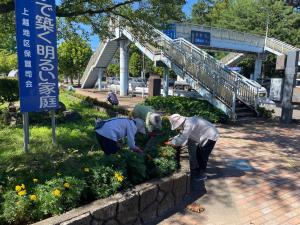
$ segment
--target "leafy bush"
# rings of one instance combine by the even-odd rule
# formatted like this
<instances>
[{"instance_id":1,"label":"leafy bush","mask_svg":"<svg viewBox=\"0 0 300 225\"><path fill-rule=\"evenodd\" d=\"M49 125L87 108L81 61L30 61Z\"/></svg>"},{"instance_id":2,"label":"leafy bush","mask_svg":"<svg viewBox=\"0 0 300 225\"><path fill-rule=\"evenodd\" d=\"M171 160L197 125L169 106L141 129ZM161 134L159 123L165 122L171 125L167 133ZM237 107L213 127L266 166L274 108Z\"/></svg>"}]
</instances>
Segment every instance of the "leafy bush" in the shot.
<instances>
[{"instance_id":1,"label":"leafy bush","mask_svg":"<svg viewBox=\"0 0 300 225\"><path fill-rule=\"evenodd\" d=\"M263 107L258 107L257 109L260 117L267 118L272 118L272 117L275 112L272 108L272 110L269 110Z\"/></svg>"},{"instance_id":2,"label":"leafy bush","mask_svg":"<svg viewBox=\"0 0 300 225\"><path fill-rule=\"evenodd\" d=\"M155 175L158 177L163 177L167 175L169 175L176 170L176 162L174 160L165 158L164 157L160 157L155 159L154 158L155 171Z\"/></svg>"},{"instance_id":3,"label":"leafy bush","mask_svg":"<svg viewBox=\"0 0 300 225\"><path fill-rule=\"evenodd\" d=\"M121 155L126 161L126 165L127 171L126 169L128 180L133 184L137 184L141 183L146 180L147 177L146 168L144 157L143 155L135 153L130 150L126 149L124 149L121 154Z\"/></svg>"},{"instance_id":4,"label":"leafy bush","mask_svg":"<svg viewBox=\"0 0 300 225\"><path fill-rule=\"evenodd\" d=\"M10 223L18 224L22 224L27 222L30 221L30 216L28 213L31 205L29 200L27 196L23 197L24 196L19 196L17 192L15 191L9 191L4 194L3 212L3 216L6 221Z\"/></svg>"},{"instance_id":5,"label":"leafy bush","mask_svg":"<svg viewBox=\"0 0 300 225\"><path fill-rule=\"evenodd\" d=\"M58 214L65 211L73 208L77 206L80 200L81 194L85 186L85 182L76 178L72 177L64 177L62 178L55 178L48 181L44 184L37 185L35 189L35 193L37 196L37 207L39 211L40 211L42 215L53 215Z\"/></svg>"},{"instance_id":6,"label":"leafy bush","mask_svg":"<svg viewBox=\"0 0 300 225\"><path fill-rule=\"evenodd\" d=\"M92 177L90 185L90 187L94 195L98 198L104 198L109 196L117 192L120 187L122 186L122 182L124 181L124 177L120 171L117 171L112 168L104 166L100 166L98 167L93 169L92 173Z\"/></svg>"},{"instance_id":7,"label":"leafy bush","mask_svg":"<svg viewBox=\"0 0 300 225\"><path fill-rule=\"evenodd\" d=\"M71 177L66 177L62 178L55 178L46 182L45 184L31 185L33 186L27 190L24 184L15 186L15 191L9 191L4 194L3 212L3 216L7 222L17 224L24 224L24 223L41 219L47 216L55 215L61 213L78 206L82 192L85 186L84 181Z\"/></svg>"},{"instance_id":8,"label":"leafy bush","mask_svg":"<svg viewBox=\"0 0 300 225\"><path fill-rule=\"evenodd\" d=\"M0 78L0 104L4 104L6 102L13 102L18 100L19 99L19 95L18 80L16 79L4 78Z\"/></svg>"},{"instance_id":9,"label":"leafy bush","mask_svg":"<svg viewBox=\"0 0 300 225\"><path fill-rule=\"evenodd\" d=\"M164 97L157 96L146 99L145 104L151 106L157 110L163 111L168 114L173 114L177 113L187 117L194 116L199 116L212 122L224 122L228 120L228 118L223 112L216 108L208 102L204 100L183 97L173 96Z\"/></svg>"}]
</instances>

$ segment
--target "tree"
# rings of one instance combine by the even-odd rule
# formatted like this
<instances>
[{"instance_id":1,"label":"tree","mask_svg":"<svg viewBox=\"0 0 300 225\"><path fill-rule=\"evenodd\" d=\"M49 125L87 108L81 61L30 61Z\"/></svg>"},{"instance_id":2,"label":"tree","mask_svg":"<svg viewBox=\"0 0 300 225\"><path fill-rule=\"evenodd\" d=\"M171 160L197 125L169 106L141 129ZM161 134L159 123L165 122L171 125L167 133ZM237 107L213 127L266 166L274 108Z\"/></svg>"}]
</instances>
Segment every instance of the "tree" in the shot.
<instances>
[{"instance_id":1,"label":"tree","mask_svg":"<svg viewBox=\"0 0 300 225\"><path fill-rule=\"evenodd\" d=\"M107 75L110 76L119 76L120 72L120 65L118 64L110 64L107 69Z\"/></svg>"},{"instance_id":2,"label":"tree","mask_svg":"<svg viewBox=\"0 0 300 225\"><path fill-rule=\"evenodd\" d=\"M77 77L78 81L78 85L80 85L80 80L82 76L88 62L92 54L92 52L91 47L87 44L88 43L78 36L74 36L70 39L66 40L62 43L60 45L58 49L59 71L60 75L62 75L71 79L71 83L73 84L73 80Z\"/></svg>"},{"instance_id":3,"label":"tree","mask_svg":"<svg viewBox=\"0 0 300 225\"><path fill-rule=\"evenodd\" d=\"M140 76L142 68L141 56L137 52L133 52L130 57L129 62L129 71L131 75L135 77Z\"/></svg>"},{"instance_id":4,"label":"tree","mask_svg":"<svg viewBox=\"0 0 300 225\"><path fill-rule=\"evenodd\" d=\"M159 28L167 20L174 20L176 21L183 20L182 6L185 4L185 0L124 0L120 1L104 0L91 0L87 1L77 0L61 0L56 6L57 17L65 18L68 25L73 27L75 31L82 24L90 26L92 29L92 33L99 35L103 39L112 35L109 29L109 23L110 19L118 17L121 18L120 25L124 26L128 25L132 28L132 32L143 38L147 37L146 33L151 33L152 26ZM3 26L0 27L0 34L5 32L5 36L0 36L0 43L4 40L10 40L11 35L15 36L14 26L15 20L13 19L15 6L14 5L14 0L0 0L0 13L1 17L5 15L7 20L3 21L10 30L10 31L7 35Z\"/></svg>"},{"instance_id":5,"label":"tree","mask_svg":"<svg viewBox=\"0 0 300 225\"><path fill-rule=\"evenodd\" d=\"M6 75L12 70L18 69L17 68L17 57L16 53L12 53L5 50L1 50L0 48L0 74L4 74Z\"/></svg>"},{"instance_id":6,"label":"tree","mask_svg":"<svg viewBox=\"0 0 300 225\"><path fill-rule=\"evenodd\" d=\"M300 14L293 13L293 8L285 4L284 1L278 0L223 0L217 0L206 17L206 23L210 23L214 27L226 28L244 32L262 35L265 35L267 22L269 29L268 36L273 37L295 46L300 47ZM277 76L276 72L274 71L275 57L269 56L264 64L263 74L270 76ZM247 58L240 63L243 68L243 74L249 76L254 66L253 58ZM194 21L198 19L194 13Z\"/></svg>"},{"instance_id":7,"label":"tree","mask_svg":"<svg viewBox=\"0 0 300 225\"><path fill-rule=\"evenodd\" d=\"M192 16L191 20L193 23L205 25L203 24L210 24L210 21L209 14L214 5L215 0L198 0L198 2L193 5L192 10Z\"/></svg>"}]
</instances>

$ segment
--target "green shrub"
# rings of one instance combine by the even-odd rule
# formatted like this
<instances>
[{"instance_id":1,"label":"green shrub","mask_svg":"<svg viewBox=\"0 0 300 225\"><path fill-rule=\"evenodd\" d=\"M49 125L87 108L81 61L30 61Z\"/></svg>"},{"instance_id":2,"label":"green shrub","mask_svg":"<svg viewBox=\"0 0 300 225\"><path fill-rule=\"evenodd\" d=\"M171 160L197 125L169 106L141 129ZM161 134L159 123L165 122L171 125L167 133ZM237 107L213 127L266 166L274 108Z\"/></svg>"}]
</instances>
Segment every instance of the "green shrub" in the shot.
<instances>
[{"instance_id":1,"label":"green shrub","mask_svg":"<svg viewBox=\"0 0 300 225\"><path fill-rule=\"evenodd\" d=\"M4 194L3 213L3 217L8 223L15 224L26 224L33 221L39 220L43 218L61 213L74 208L79 205L81 194L86 184L81 180L71 177L63 177L61 178L55 178L48 181L44 184L37 184L39 185L32 184L27 187L24 184L16 186L14 191L10 190Z\"/></svg>"},{"instance_id":2,"label":"green shrub","mask_svg":"<svg viewBox=\"0 0 300 225\"><path fill-rule=\"evenodd\" d=\"M272 110L269 110L263 107L259 107L257 108L259 116L265 118L272 118L272 117L275 112L272 108Z\"/></svg>"},{"instance_id":3,"label":"green shrub","mask_svg":"<svg viewBox=\"0 0 300 225\"><path fill-rule=\"evenodd\" d=\"M19 99L19 95L18 80L16 79L4 78L0 78L0 105L5 103L6 102L13 102L18 100Z\"/></svg>"},{"instance_id":4,"label":"green shrub","mask_svg":"<svg viewBox=\"0 0 300 225\"><path fill-rule=\"evenodd\" d=\"M9 223L14 224L23 224L27 222L31 219L29 214L31 206L30 200L29 200L28 196L19 196L17 192L15 191L9 191L4 194L3 212L3 216L5 220Z\"/></svg>"},{"instance_id":5,"label":"green shrub","mask_svg":"<svg viewBox=\"0 0 300 225\"><path fill-rule=\"evenodd\" d=\"M122 186L122 182L124 181L124 177L120 171L117 171L112 168L104 166L100 166L98 167L93 169L92 172L90 187L94 195L98 198L104 198L109 196L117 192L120 187Z\"/></svg>"},{"instance_id":6,"label":"green shrub","mask_svg":"<svg viewBox=\"0 0 300 225\"><path fill-rule=\"evenodd\" d=\"M199 116L212 122L224 122L228 120L228 118L223 112L216 108L208 102L204 100L183 97L173 96L164 97L157 96L146 99L145 104L151 106L157 110L163 111L168 114L173 114L177 113L188 117L195 116Z\"/></svg>"},{"instance_id":7,"label":"green shrub","mask_svg":"<svg viewBox=\"0 0 300 225\"><path fill-rule=\"evenodd\" d=\"M63 177L61 178L55 178L48 181L44 184L37 185L34 189L34 193L37 197L36 206L36 217L40 219L42 217L49 215L55 215L76 207L79 204L82 192L85 186L85 182L79 179L72 177Z\"/></svg>"},{"instance_id":8,"label":"green shrub","mask_svg":"<svg viewBox=\"0 0 300 225\"><path fill-rule=\"evenodd\" d=\"M165 177L163 176L169 175L176 170L176 166L177 166L175 161L174 160L170 160L164 157L160 157L155 159L154 158L155 171L155 175L158 177Z\"/></svg>"},{"instance_id":9,"label":"green shrub","mask_svg":"<svg viewBox=\"0 0 300 225\"><path fill-rule=\"evenodd\" d=\"M123 150L121 153L122 159L123 157L126 161L126 171L128 179L132 184L137 184L141 183L146 180L147 177L146 168L144 157L144 155L142 154L138 154L127 149L123 149Z\"/></svg>"}]
</instances>

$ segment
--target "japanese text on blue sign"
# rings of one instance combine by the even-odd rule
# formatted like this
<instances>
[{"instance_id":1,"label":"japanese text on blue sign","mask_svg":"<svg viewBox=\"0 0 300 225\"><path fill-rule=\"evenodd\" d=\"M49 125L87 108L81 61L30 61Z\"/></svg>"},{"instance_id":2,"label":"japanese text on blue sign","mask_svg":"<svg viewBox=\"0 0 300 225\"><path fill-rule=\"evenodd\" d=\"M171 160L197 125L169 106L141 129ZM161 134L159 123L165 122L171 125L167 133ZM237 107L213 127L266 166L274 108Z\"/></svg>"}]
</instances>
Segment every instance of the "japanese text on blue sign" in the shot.
<instances>
[{"instance_id":1,"label":"japanese text on blue sign","mask_svg":"<svg viewBox=\"0 0 300 225\"><path fill-rule=\"evenodd\" d=\"M173 39L176 39L176 24L171 24L167 25L166 29L163 30L163 33L167 35L169 37Z\"/></svg>"},{"instance_id":2,"label":"japanese text on blue sign","mask_svg":"<svg viewBox=\"0 0 300 225\"><path fill-rule=\"evenodd\" d=\"M210 33L208 32L196 31L192 30L191 33L191 42L194 44L198 45L202 45L209 46L210 44Z\"/></svg>"},{"instance_id":3,"label":"japanese text on blue sign","mask_svg":"<svg viewBox=\"0 0 300 225\"><path fill-rule=\"evenodd\" d=\"M58 96L57 59L56 23L55 4L55 0L24 0L20 1L16 1L17 46L18 50L19 81L20 95L20 104L21 112L33 112L46 111L58 108Z\"/></svg>"}]
</instances>

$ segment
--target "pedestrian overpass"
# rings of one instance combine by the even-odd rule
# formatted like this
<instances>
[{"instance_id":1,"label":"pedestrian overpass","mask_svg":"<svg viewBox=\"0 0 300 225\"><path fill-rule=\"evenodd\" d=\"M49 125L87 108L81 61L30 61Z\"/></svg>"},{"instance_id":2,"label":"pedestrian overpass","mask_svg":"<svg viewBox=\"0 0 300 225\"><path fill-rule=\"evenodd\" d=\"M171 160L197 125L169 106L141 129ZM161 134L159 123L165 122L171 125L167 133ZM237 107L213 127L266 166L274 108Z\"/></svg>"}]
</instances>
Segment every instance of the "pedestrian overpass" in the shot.
<instances>
[{"instance_id":1,"label":"pedestrian overpass","mask_svg":"<svg viewBox=\"0 0 300 225\"><path fill-rule=\"evenodd\" d=\"M129 72L128 63L128 47L130 43L134 43L146 56L157 64L164 66L164 92L166 96L168 92L168 79L169 69L171 69L179 76L183 78L191 84L208 101L234 119L239 115L239 110L244 113L244 109L237 108L236 102L242 103L246 106L248 111L253 112L257 111L260 86L240 74L226 68L224 64L214 58L202 49L222 50L233 51L244 53L254 53L258 55L256 66L257 73L262 60L259 56L267 51L279 55L285 54L289 51L296 48L272 38L265 39L259 36L227 30L187 24L176 24L175 36L170 37L157 29L153 29L153 36L151 41L145 43L140 41L131 31L130 27L119 27L117 19L110 24L115 35L114 38L103 41L92 56L87 66L82 79L82 88L93 88L97 81L101 82L104 71L108 66L117 50L120 48L120 95L127 95L128 91L128 76ZM210 43L198 44L193 44L192 30L195 36L195 32L209 33L210 37Z\"/></svg>"}]
</instances>

